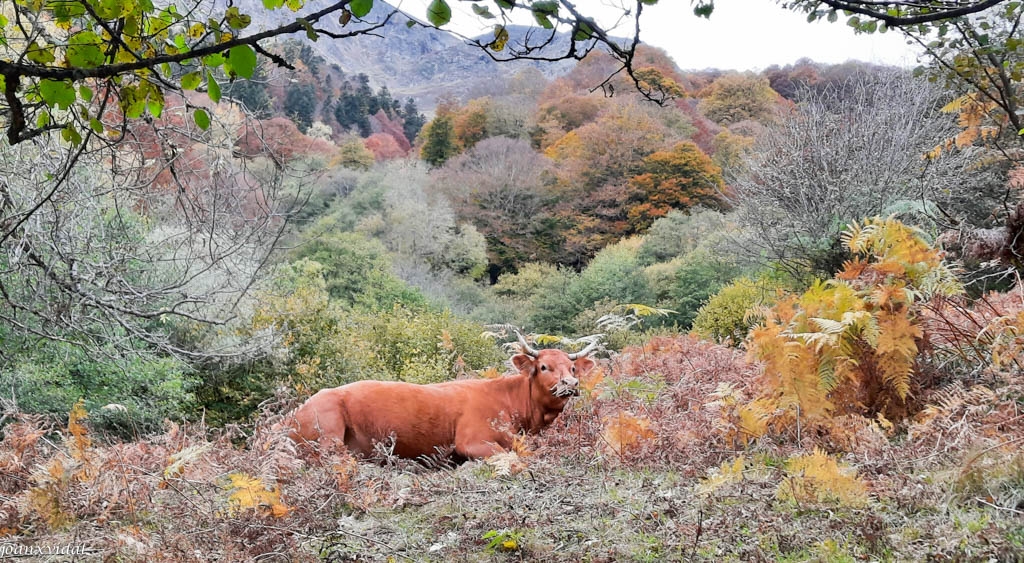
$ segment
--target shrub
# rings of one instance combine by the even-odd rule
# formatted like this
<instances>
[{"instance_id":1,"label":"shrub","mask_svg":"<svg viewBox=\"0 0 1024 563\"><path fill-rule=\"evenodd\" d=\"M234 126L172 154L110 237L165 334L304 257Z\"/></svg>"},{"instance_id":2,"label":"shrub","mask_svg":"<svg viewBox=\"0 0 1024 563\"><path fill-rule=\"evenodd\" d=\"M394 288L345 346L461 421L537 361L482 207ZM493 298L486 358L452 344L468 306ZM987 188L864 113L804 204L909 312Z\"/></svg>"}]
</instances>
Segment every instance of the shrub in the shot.
<instances>
[{"instance_id":1,"label":"shrub","mask_svg":"<svg viewBox=\"0 0 1024 563\"><path fill-rule=\"evenodd\" d=\"M492 288L497 295L520 299L529 299L543 291L563 287L577 276L574 272L546 263L531 262L523 265L515 274L503 274Z\"/></svg>"},{"instance_id":2,"label":"shrub","mask_svg":"<svg viewBox=\"0 0 1024 563\"><path fill-rule=\"evenodd\" d=\"M739 439L760 436L772 428L785 429L802 420L805 426L818 425L827 428L831 417L848 414L898 421L914 411L910 400L922 384L914 377L924 335L922 306L934 297L958 294L963 291L951 270L941 262L941 253L926 241L921 232L892 219L876 219L852 227L842 235L848 250L859 257L847 263L835 279L816 283L803 294L786 296L767 312L765 321L750 331L750 356L765 363L765 372L760 381L761 396L737 409Z\"/></svg>"},{"instance_id":3,"label":"shrub","mask_svg":"<svg viewBox=\"0 0 1024 563\"><path fill-rule=\"evenodd\" d=\"M396 304L390 309L358 311L346 310L329 299L323 268L315 262L304 260L287 267L276 291L262 295L259 308L253 318L252 332L271 331L279 335L279 346L272 358L259 367L255 375L292 386L304 393L361 379L397 380L424 383L450 379L464 370L479 369L497 364L504 357L495 343L485 336L483 326L457 318L449 312L435 312L424 308L412 309Z\"/></svg>"},{"instance_id":4,"label":"shrub","mask_svg":"<svg viewBox=\"0 0 1024 563\"><path fill-rule=\"evenodd\" d=\"M573 318L599 301L605 299L618 303L653 303L653 295L637 259L637 249L642 242L641 238L632 238L621 241L602 250L579 276L567 283L562 291L551 290L538 294L531 320L532 328L539 331L567 334L578 331L572 322Z\"/></svg>"},{"instance_id":5,"label":"shrub","mask_svg":"<svg viewBox=\"0 0 1024 563\"><path fill-rule=\"evenodd\" d=\"M199 383L198 377L183 362L167 357L159 357L143 351L132 357L92 358L80 348L60 343L47 343L30 355L19 358L10 367L0 371L0 388L4 393L11 392L23 411L65 417L73 405L82 397L96 428L126 438L160 429L163 419L183 419L193 414L197 405L195 393Z\"/></svg>"},{"instance_id":6,"label":"shrub","mask_svg":"<svg viewBox=\"0 0 1024 563\"><path fill-rule=\"evenodd\" d=\"M322 231L323 223L319 223L305 235L306 241L292 254L296 259L314 261L321 265L327 291L331 298L346 306L359 309L377 310L388 309L397 304L418 307L425 306L425 299L418 291L409 287L392 273L387 251L380 242L358 233L330 232Z\"/></svg>"},{"instance_id":7,"label":"shrub","mask_svg":"<svg viewBox=\"0 0 1024 563\"><path fill-rule=\"evenodd\" d=\"M642 264L648 265L669 260L692 252L708 239L734 228L728 216L713 210L697 208L688 214L677 210L670 211L667 216L654 222L644 235L643 242L638 250L638 258Z\"/></svg>"},{"instance_id":8,"label":"shrub","mask_svg":"<svg viewBox=\"0 0 1024 563\"><path fill-rule=\"evenodd\" d=\"M669 307L677 312L675 318L682 327L689 328L701 307L721 288L735 278L743 273L743 270L732 257L717 255L702 249L688 254L681 262L676 272L675 283L669 292L670 298Z\"/></svg>"},{"instance_id":9,"label":"shrub","mask_svg":"<svg viewBox=\"0 0 1024 563\"><path fill-rule=\"evenodd\" d=\"M750 312L759 305L769 305L774 302L774 289L765 284L753 281L748 278L740 278L725 286L699 309L693 323L693 331L699 336L722 343L726 341L736 347L745 337L751 327L755 324Z\"/></svg>"}]
</instances>

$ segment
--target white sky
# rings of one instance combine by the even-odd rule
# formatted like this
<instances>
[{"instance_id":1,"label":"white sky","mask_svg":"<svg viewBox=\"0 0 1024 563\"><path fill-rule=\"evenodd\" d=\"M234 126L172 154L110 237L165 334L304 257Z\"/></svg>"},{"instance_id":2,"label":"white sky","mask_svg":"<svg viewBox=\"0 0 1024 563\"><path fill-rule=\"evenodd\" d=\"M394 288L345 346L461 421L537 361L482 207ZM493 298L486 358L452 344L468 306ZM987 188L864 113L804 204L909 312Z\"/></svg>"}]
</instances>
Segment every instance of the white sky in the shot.
<instances>
[{"instance_id":1,"label":"white sky","mask_svg":"<svg viewBox=\"0 0 1024 563\"><path fill-rule=\"evenodd\" d=\"M892 31L885 34L857 35L846 24L843 15L835 24L822 21L807 24L805 15L782 9L772 0L716 0L716 9L709 20L694 16L690 0L661 0L657 5L645 7L641 20L641 38L645 43L665 49L682 69L714 68L744 70L759 70L773 64L786 65L804 57L826 63L840 63L850 59L905 66L916 65L915 50L908 46L902 34ZM453 21L448 27L472 36L486 32L489 28L473 15L468 1L449 0L453 13ZM615 0L577 0L576 7L589 15L611 14ZM428 0L404 0L401 7L420 19L425 16ZM622 36L629 34L629 25L615 34ZM492 5L488 0L477 0L483 5Z\"/></svg>"}]
</instances>

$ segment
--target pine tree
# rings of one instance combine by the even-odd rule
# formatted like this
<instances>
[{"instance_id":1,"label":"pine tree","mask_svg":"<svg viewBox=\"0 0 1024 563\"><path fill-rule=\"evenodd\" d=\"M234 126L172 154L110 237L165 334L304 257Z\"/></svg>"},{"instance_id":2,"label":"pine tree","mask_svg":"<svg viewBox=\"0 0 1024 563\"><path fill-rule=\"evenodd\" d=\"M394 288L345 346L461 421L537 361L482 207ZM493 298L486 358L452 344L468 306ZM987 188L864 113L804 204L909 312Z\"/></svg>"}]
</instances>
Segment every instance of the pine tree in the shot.
<instances>
[{"instance_id":1,"label":"pine tree","mask_svg":"<svg viewBox=\"0 0 1024 563\"><path fill-rule=\"evenodd\" d=\"M225 94L240 103L257 118L265 118L270 116L271 101L267 91L266 82L266 77L261 68L258 66L251 80L239 78L229 83L225 90Z\"/></svg>"},{"instance_id":2,"label":"pine tree","mask_svg":"<svg viewBox=\"0 0 1024 563\"><path fill-rule=\"evenodd\" d=\"M413 143L426 121L425 116L419 112L415 102L412 98L408 98L404 107L399 114L404 118L403 131L407 139Z\"/></svg>"},{"instance_id":3,"label":"pine tree","mask_svg":"<svg viewBox=\"0 0 1024 563\"><path fill-rule=\"evenodd\" d=\"M437 117L425 127L425 142L421 150L421 158L433 167L438 167L442 165L450 158L458 153L458 148L456 144L454 130L451 117L447 115L442 115Z\"/></svg>"},{"instance_id":4,"label":"pine tree","mask_svg":"<svg viewBox=\"0 0 1024 563\"><path fill-rule=\"evenodd\" d=\"M309 84L301 84L292 88L287 91L284 107L284 111L289 118L293 120L301 132L305 133L308 128L312 123L317 101L314 87Z\"/></svg>"},{"instance_id":5,"label":"pine tree","mask_svg":"<svg viewBox=\"0 0 1024 563\"><path fill-rule=\"evenodd\" d=\"M377 104L389 117L393 117L392 110L392 103L393 99L386 85L383 85L379 90L377 94Z\"/></svg>"}]
</instances>

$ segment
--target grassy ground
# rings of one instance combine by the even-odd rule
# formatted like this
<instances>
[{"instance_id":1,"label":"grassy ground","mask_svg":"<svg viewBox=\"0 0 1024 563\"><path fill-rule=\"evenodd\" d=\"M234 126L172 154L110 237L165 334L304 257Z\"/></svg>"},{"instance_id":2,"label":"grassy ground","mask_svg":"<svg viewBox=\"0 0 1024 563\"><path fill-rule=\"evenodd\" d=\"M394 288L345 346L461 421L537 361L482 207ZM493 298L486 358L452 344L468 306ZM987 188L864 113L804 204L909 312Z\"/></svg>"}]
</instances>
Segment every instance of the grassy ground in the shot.
<instances>
[{"instance_id":1,"label":"grassy ground","mask_svg":"<svg viewBox=\"0 0 1024 563\"><path fill-rule=\"evenodd\" d=\"M71 544L90 547L92 553L74 560L153 561L1024 561L1024 404L1019 377L947 384L926 401L932 409L892 429L868 420L838 421L843 432L778 436L742 446L730 439L729 398L744 397L758 371L733 350L685 338L658 340L615 357L584 382L585 392L543 435L525 440L514 454L454 467L430 468L384 457L378 463L358 462L343 453L327 453L315 459L297 458L292 444L269 428L285 409L273 406L257 428L236 428L214 434L206 428L169 426L166 433L130 443L94 444L85 424L59 434L29 415L6 427L0 446L0 544L42 546Z\"/></svg>"}]
</instances>

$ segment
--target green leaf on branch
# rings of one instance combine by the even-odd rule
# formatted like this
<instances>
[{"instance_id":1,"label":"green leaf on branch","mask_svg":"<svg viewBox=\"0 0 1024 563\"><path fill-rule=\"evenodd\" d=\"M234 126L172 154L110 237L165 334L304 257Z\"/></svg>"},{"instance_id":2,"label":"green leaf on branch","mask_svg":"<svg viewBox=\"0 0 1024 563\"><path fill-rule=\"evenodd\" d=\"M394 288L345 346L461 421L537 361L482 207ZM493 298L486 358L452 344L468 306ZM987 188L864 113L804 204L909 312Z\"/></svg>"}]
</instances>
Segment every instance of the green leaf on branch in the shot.
<instances>
[{"instance_id":1,"label":"green leaf on branch","mask_svg":"<svg viewBox=\"0 0 1024 563\"><path fill-rule=\"evenodd\" d=\"M33 42L31 46L26 50L26 55L29 60L38 64L48 64L55 61L54 50L53 46L44 47L35 42Z\"/></svg>"},{"instance_id":2,"label":"green leaf on branch","mask_svg":"<svg viewBox=\"0 0 1024 563\"><path fill-rule=\"evenodd\" d=\"M475 14L486 19L492 19L495 17L490 11L488 7L473 3L472 5L472 9Z\"/></svg>"},{"instance_id":3,"label":"green leaf on branch","mask_svg":"<svg viewBox=\"0 0 1024 563\"><path fill-rule=\"evenodd\" d=\"M103 42L98 35L90 31L83 31L71 37L66 52L66 60L70 66L84 68L92 68L97 67L103 64L106 58L102 49Z\"/></svg>"},{"instance_id":4,"label":"green leaf on branch","mask_svg":"<svg viewBox=\"0 0 1024 563\"><path fill-rule=\"evenodd\" d=\"M239 45L230 49L228 56L228 65L225 66L225 70L232 76L239 76L248 79L253 76L257 62L256 52L249 45Z\"/></svg>"},{"instance_id":5,"label":"green leaf on branch","mask_svg":"<svg viewBox=\"0 0 1024 563\"><path fill-rule=\"evenodd\" d=\"M159 89L154 89L146 104L148 112L155 118L160 118L164 104L164 99L162 93Z\"/></svg>"},{"instance_id":6,"label":"green leaf on branch","mask_svg":"<svg viewBox=\"0 0 1024 563\"><path fill-rule=\"evenodd\" d=\"M714 5L713 1L700 0L694 8L693 11L695 15L699 17L703 17L709 19L714 10Z\"/></svg>"},{"instance_id":7,"label":"green leaf on branch","mask_svg":"<svg viewBox=\"0 0 1024 563\"><path fill-rule=\"evenodd\" d=\"M496 25L494 28L494 40L486 46L496 52L502 51L506 45L509 39L509 33L504 25Z\"/></svg>"},{"instance_id":8,"label":"green leaf on branch","mask_svg":"<svg viewBox=\"0 0 1024 563\"><path fill-rule=\"evenodd\" d=\"M102 123L96 118L92 118L90 121L90 127L94 132L98 134L102 134L104 130Z\"/></svg>"},{"instance_id":9,"label":"green leaf on branch","mask_svg":"<svg viewBox=\"0 0 1024 563\"><path fill-rule=\"evenodd\" d=\"M451 20L451 9L445 0L433 0L428 8L427 15L429 21L434 25L439 27L445 25Z\"/></svg>"},{"instance_id":10,"label":"green leaf on branch","mask_svg":"<svg viewBox=\"0 0 1024 563\"><path fill-rule=\"evenodd\" d=\"M373 6L373 0L353 0L349 3L348 7L352 14L358 18L362 18L370 12Z\"/></svg>"},{"instance_id":11,"label":"green leaf on branch","mask_svg":"<svg viewBox=\"0 0 1024 563\"><path fill-rule=\"evenodd\" d=\"M238 29L243 29L249 26L251 22L251 16L245 14L241 14L237 6L231 6L226 12L225 17L228 24L231 28Z\"/></svg>"},{"instance_id":12,"label":"green leaf on branch","mask_svg":"<svg viewBox=\"0 0 1024 563\"><path fill-rule=\"evenodd\" d=\"M76 95L71 82L66 80L59 81L53 80L45 79L39 82L39 94L50 107L58 107L63 110L67 109L76 101Z\"/></svg>"},{"instance_id":13,"label":"green leaf on branch","mask_svg":"<svg viewBox=\"0 0 1024 563\"><path fill-rule=\"evenodd\" d=\"M86 102L91 102L93 97L93 93L92 89L85 85L81 85L78 89L79 96Z\"/></svg>"},{"instance_id":14,"label":"green leaf on branch","mask_svg":"<svg viewBox=\"0 0 1024 563\"><path fill-rule=\"evenodd\" d=\"M203 58L203 63L208 67L216 68L222 66L226 60L223 54L219 53L215 53L207 56Z\"/></svg>"},{"instance_id":15,"label":"green leaf on branch","mask_svg":"<svg viewBox=\"0 0 1024 563\"><path fill-rule=\"evenodd\" d=\"M211 72L207 72L207 90L209 98L215 103L219 103L221 96L221 89L219 85L216 81Z\"/></svg>"},{"instance_id":16,"label":"green leaf on branch","mask_svg":"<svg viewBox=\"0 0 1024 563\"><path fill-rule=\"evenodd\" d=\"M549 15L557 15L558 11L558 3L553 0L543 0L532 3L531 10Z\"/></svg>"},{"instance_id":17,"label":"green leaf on branch","mask_svg":"<svg viewBox=\"0 0 1024 563\"><path fill-rule=\"evenodd\" d=\"M47 126L50 122L50 116L49 112L43 111L37 116L36 125L37 128L41 129Z\"/></svg>"},{"instance_id":18,"label":"green leaf on branch","mask_svg":"<svg viewBox=\"0 0 1024 563\"><path fill-rule=\"evenodd\" d=\"M210 118L208 113L204 109L200 108L196 108L193 114L194 121L199 128L203 130L207 130L210 125Z\"/></svg>"},{"instance_id":19,"label":"green leaf on branch","mask_svg":"<svg viewBox=\"0 0 1024 563\"><path fill-rule=\"evenodd\" d=\"M306 32L307 38L314 42L318 40L318 36L316 32L311 23L307 20L303 18L296 18L296 21L301 25L302 25Z\"/></svg>"},{"instance_id":20,"label":"green leaf on branch","mask_svg":"<svg viewBox=\"0 0 1024 563\"><path fill-rule=\"evenodd\" d=\"M579 41L583 41L591 39L593 36L593 30L590 25L586 22L580 21L574 34L574 40Z\"/></svg>"},{"instance_id":21,"label":"green leaf on branch","mask_svg":"<svg viewBox=\"0 0 1024 563\"><path fill-rule=\"evenodd\" d=\"M182 89L187 90L195 90L199 85L201 81L201 74L198 72L190 72L182 77L180 82Z\"/></svg>"},{"instance_id":22,"label":"green leaf on branch","mask_svg":"<svg viewBox=\"0 0 1024 563\"><path fill-rule=\"evenodd\" d=\"M145 110L146 104L146 94L141 85L138 87L130 85L122 87L119 93L121 107L125 116L130 119L135 119L140 117Z\"/></svg>"},{"instance_id":23,"label":"green leaf on branch","mask_svg":"<svg viewBox=\"0 0 1024 563\"><path fill-rule=\"evenodd\" d=\"M73 126L69 124L61 131L62 138L67 142L75 146L79 145L82 141L82 137L78 132Z\"/></svg>"}]
</instances>

